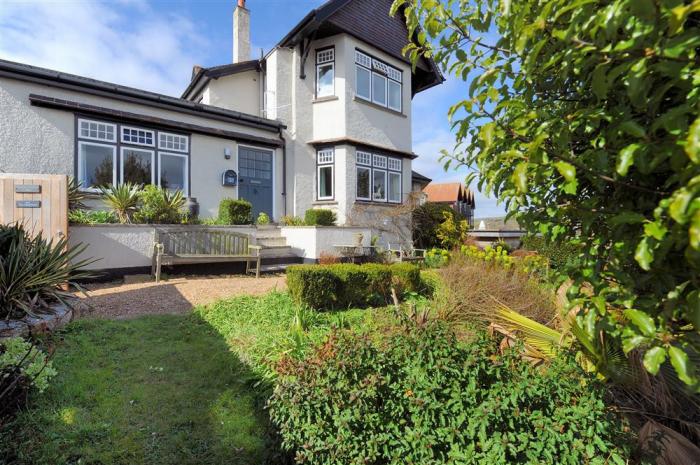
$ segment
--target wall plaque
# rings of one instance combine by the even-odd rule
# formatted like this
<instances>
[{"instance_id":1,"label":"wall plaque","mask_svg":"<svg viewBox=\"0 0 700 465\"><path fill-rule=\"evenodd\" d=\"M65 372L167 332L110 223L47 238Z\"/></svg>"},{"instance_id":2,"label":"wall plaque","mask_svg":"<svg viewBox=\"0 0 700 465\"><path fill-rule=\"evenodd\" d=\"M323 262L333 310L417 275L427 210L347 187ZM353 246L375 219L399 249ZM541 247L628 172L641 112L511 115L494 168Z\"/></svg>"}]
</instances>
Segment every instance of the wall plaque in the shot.
<instances>
[{"instance_id":1,"label":"wall plaque","mask_svg":"<svg viewBox=\"0 0 700 465\"><path fill-rule=\"evenodd\" d=\"M41 193L41 185L31 184L23 184L21 185L15 185L15 192L18 193Z\"/></svg>"},{"instance_id":2,"label":"wall plaque","mask_svg":"<svg viewBox=\"0 0 700 465\"><path fill-rule=\"evenodd\" d=\"M41 201L37 200L20 200L16 201L16 207L19 208L40 208L41 206Z\"/></svg>"}]
</instances>

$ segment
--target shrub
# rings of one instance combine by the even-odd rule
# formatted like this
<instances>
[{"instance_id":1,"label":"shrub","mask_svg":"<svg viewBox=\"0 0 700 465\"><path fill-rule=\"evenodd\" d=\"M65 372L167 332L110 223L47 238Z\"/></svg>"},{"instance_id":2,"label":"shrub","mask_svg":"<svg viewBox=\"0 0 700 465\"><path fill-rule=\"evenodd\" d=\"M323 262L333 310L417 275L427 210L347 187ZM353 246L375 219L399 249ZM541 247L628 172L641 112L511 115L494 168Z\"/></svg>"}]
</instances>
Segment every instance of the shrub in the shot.
<instances>
[{"instance_id":1,"label":"shrub","mask_svg":"<svg viewBox=\"0 0 700 465\"><path fill-rule=\"evenodd\" d=\"M65 238L51 243L39 236L32 238L21 225L14 225L0 225L0 318L21 318L27 314L31 315L48 310L51 303L59 302L69 305L75 295L65 290L64 285L80 288L76 280L92 277L91 273L82 268L92 260L78 260L77 258L86 248L81 245L69 247Z\"/></svg>"},{"instance_id":2,"label":"shrub","mask_svg":"<svg viewBox=\"0 0 700 465\"><path fill-rule=\"evenodd\" d=\"M418 292L423 288L418 268L411 264L388 265L369 263L364 265L350 264L316 265L298 265L287 268L287 283L290 294L297 303L319 310L354 307L363 308L368 306L385 305L391 301L391 289L393 284L400 298L403 292Z\"/></svg>"},{"instance_id":3,"label":"shrub","mask_svg":"<svg viewBox=\"0 0 700 465\"><path fill-rule=\"evenodd\" d=\"M439 268L445 266L449 261L450 255L449 251L443 249L433 248L426 251L424 265L430 268Z\"/></svg>"},{"instance_id":4,"label":"shrub","mask_svg":"<svg viewBox=\"0 0 700 465\"><path fill-rule=\"evenodd\" d=\"M452 212L443 211L443 221L438 227L436 233L442 247L451 250L465 242L467 238L469 228L466 220L457 218L457 215Z\"/></svg>"},{"instance_id":5,"label":"shrub","mask_svg":"<svg viewBox=\"0 0 700 465\"><path fill-rule=\"evenodd\" d=\"M77 180L73 177L68 177L67 190L68 203L69 211L74 210L78 210L85 209L88 207L82 202L87 201L88 195L83 189L82 182Z\"/></svg>"},{"instance_id":6,"label":"shrub","mask_svg":"<svg viewBox=\"0 0 700 465\"><path fill-rule=\"evenodd\" d=\"M315 309L322 309L333 308L336 306L340 281L338 277L330 267L314 265L296 265L288 268L286 273L287 281L287 286L292 297L297 303L306 305Z\"/></svg>"},{"instance_id":7,"label":"shrub","mask_svg":"<svg viewBox=\"0 0 700 465\"><path fill-rule=\"evenodd\" d=\"M111 185L107 187L101 187L100 189L103 196L103 200L107 206L114 214L122 224L127 223L131 223L132 218L137 209L139 201L141 186L129 183L125 183L117 186Z\"/></svg>"},{"instance_id":8,"label":"shrub","mask_svg":"<svg viewBox=\"0 0 700 465\"><path fill-rule=\"evenodd\" d=\"M181 224L184 213L183 209L186 199L181 191L176 191L172 192L160 187L152 185L146 185L139 195L141 206L134 216L135 220L141 223L156 224Z\"/></svg>"},{"instance_id":9,"label":"shrub","mask_svg":"<svg viewBox=\"0 0 700 465\"><path fill-rule=\"evenodd\" d=\"M373 342L370 337L351 332L335 333L305 361L289 359L280 364L281 377L269 402L271 418L280 430L284 448L293 453L297 462L313 465L358 464L482 464L555 463L559 464L604 463L625 463L629 450L621 422L612 414L603 401L605 392L599 381L581 370L573 360L563 357L542 369L523 361L512 351L501 352L496 341L481 334L471 343L461 343L443 325L432 323L390 335L380 342Z\"/></svg>"},{"instance_id":10,"label":"shrub","mask_svg":"<svg viewBox=\"0 0 700 465\"><path fill-rule=\"evenodd\" d=\"M33 388L42 393L48 386L51 378L56 375L56 371L46 355L32 344L18 337L14 337L0 341L0 426L12 417L26 402L28 392Z\"/></svg>"},{"instance_id":11,"label":"shrub","mask_svg":"<svg viewBox=\"0 0 700 465\"><path fill-rule=\"evenodd\" d=\"M221 224L232 225L242 225L251 224L252 220L252 204L246 200L240 199L239 200L227 198L221 200L219 206L219 214L218 219Z\"/></svg>"},{"instance_id":12,"label":"shrub","mask_svg":"<svg viewBox=\"0 0 700 465\"><path fill-rule=\"evenodd\" d=\"M335 213L331 210L327 209L308 209L305 214L305 224L311 226L334 226L336 222L337 218Z\"/></svg>"},{"instance_id":13,"label":"shrub","mask_svg":"<svg viewBox=\"0 0 700 465\"><path fill-rule=\"evenodd\" d=\"M265 213L264 212L260 212L256 220L256 224L259 225L266 225L270 224L271 221L269 216Z\"/></svg>"},{"instance_id":14,"label":"shrub","mask_svg":"<svg viewBox=\"0 0 700 465\"><path fill-rule=\"evenodd\" d=\"M341 258L338 254L322 251L319 255L319 265L327 265L341 263Z\"/></svg>"},{"instance_id":15,"label":"shrub","mask_svg":"<svg viewBox=\"0 0 700 465\"><path fill-rule=\"evenodd\" d=\"M303 218L295 216L286 215L281 218L280 223L284 226L305 226L305 222Z\"/></svg>"},{"instance_id":16,"label":"shrub","mask_svg":"<svg viewBox=\"0 0 700 465\"><path fill-rule=\"evenodd\" d=\"M541 255L547 258L551 267L556 270L561 270L565 269L566 265L573 263L577 257L579 252L579 248L570 242L556 243L546 241L544 237L528 235L523 238L522 245L523 249L535 251Z\"/></svg>"},{"instance_id":17,"label":"shrub","mask_svg":"<svg viewBox=\"0 0 700 465\"><path fill-rule=\"evenodd\" d=\"M464 219L461 215L457 213L450 207L446 205L433 203L428 202L414 209L412 216L412 230L414 242L418 248L428 249L442 246L437 234L439 226L445 221L445 213L450 215L458 222Z\"/></svg>"},{"instance_id":18,"label":"shrub","mask_svg":"<svg viewBox=\"0 0 700 465\"><path fill-rule=\"evenodd\" d=\"M69 223L74 224L85 224L89 225L100 224L108 224L115 223L118 221L113 212L102 210L90 210L79 209L75 210L69 210L68 217Z\"/></svg>"}]
</instances>

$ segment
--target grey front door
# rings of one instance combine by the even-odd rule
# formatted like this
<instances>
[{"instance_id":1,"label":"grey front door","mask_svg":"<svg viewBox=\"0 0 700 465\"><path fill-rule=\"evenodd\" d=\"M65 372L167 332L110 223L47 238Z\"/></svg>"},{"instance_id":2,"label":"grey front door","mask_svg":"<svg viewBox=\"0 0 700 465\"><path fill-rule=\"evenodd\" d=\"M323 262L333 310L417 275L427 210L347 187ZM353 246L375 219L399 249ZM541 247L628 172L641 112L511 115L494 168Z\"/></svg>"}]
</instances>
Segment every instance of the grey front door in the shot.
<instances>
[{"instance_id":1,"label":"grey front door","mask_svg":"<svg viewBox=\"0 0 700 465\"><path fill-rule=\"evenodd\" d=\"M260 212L265 212L272 220L273 216L273 184L272 180L273 160L273 152L269 150L245 147L240 147L238 152L239 156L239 198L247 200L253 205L253 220L256 219Z\"/></svg>"}]
</instances>

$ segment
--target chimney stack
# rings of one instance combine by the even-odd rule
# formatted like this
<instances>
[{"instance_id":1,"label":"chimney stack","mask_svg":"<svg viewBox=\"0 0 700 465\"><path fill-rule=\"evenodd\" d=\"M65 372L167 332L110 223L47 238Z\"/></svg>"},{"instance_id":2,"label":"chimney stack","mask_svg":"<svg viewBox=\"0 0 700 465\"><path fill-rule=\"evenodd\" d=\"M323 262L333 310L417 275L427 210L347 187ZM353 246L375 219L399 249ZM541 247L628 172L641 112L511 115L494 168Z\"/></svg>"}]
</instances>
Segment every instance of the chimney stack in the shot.
<instances>
[{"instance_id":1,"label":"chimney stack","mask_svg":"<svg viewBox=\"0 0 700 465\"><path fill-rule=\"evenodd\" d=\"M233 14L233 63L237 63L250 60L250 12L245 7L245 0L239 0Z\"/></svg>"}]
</instances>

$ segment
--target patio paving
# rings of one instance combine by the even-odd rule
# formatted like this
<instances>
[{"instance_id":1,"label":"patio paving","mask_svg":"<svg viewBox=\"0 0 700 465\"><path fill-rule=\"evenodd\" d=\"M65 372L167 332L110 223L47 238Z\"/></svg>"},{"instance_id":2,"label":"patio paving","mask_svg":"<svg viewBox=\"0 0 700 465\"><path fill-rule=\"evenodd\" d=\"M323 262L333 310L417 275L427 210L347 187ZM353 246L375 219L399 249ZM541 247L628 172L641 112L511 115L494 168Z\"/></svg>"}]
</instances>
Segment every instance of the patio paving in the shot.
<instances>
[{"instance_id":1,"label":"patio paving","mask_svg":"<svg viewBox=\"0 0 700 465\"><path fill-rule=\"evenodd\" d=\"M88 291L89 297L79 294L81 300L77 307L76 318L91 318L126 319L146 315L179 314L189 313L196 305L205 305L221 299L244 295L261 295L274 290L286 290L286 279L284 275L268 275L257 278L242 275L218 276L177 276L157 284L153 282L89 284L85 286Z\"/></svg>"}]
</instances>

